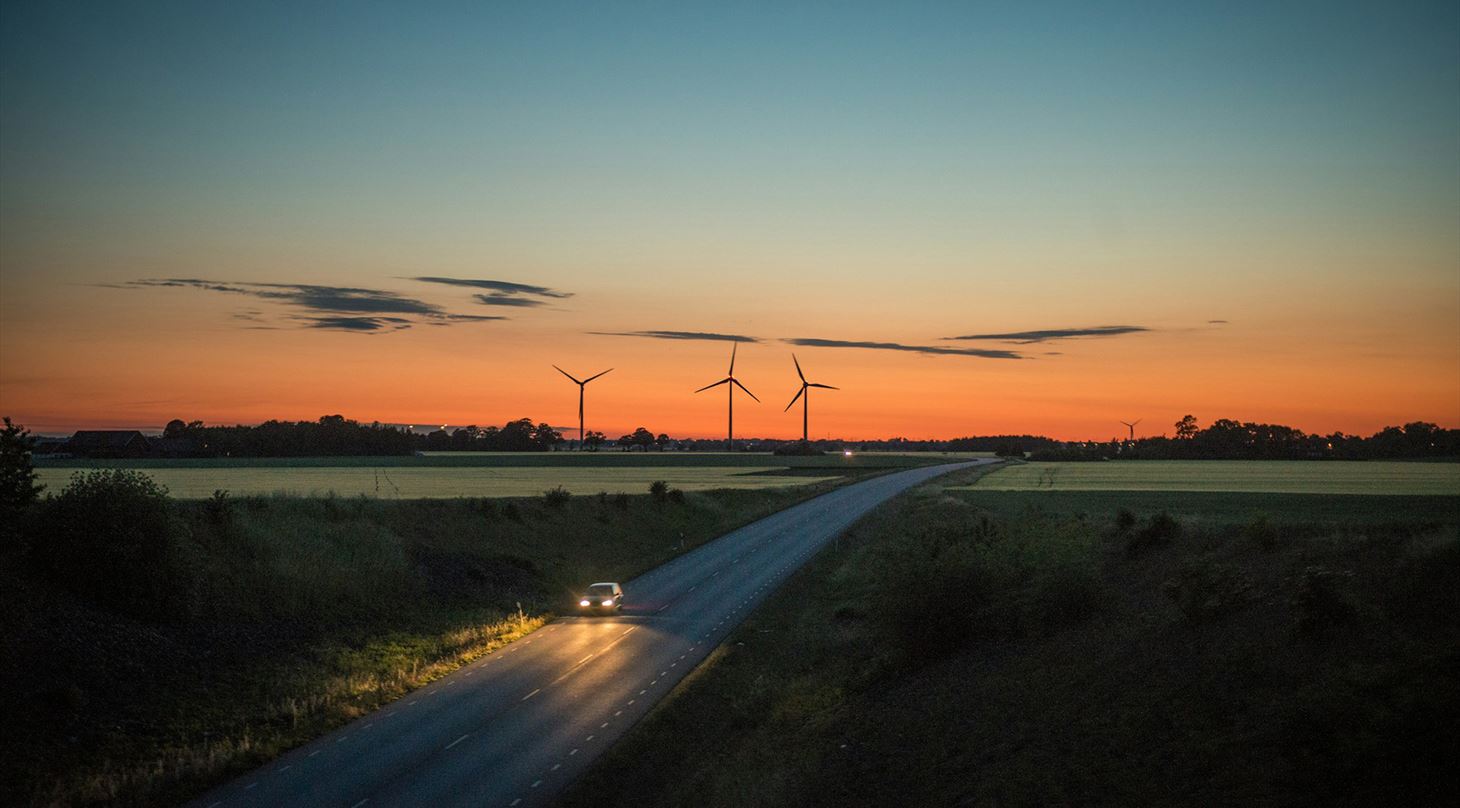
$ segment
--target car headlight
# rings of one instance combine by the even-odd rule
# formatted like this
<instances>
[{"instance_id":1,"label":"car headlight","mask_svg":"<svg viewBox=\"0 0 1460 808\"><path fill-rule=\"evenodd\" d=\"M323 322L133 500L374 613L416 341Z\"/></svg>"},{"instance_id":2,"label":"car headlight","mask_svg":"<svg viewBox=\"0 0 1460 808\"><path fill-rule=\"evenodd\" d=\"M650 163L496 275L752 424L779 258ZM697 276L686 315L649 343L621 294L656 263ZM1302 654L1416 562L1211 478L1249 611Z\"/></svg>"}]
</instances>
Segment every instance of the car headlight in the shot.
<instances>
[{"instance_id":1,"label":"car headlight","mask_svg":"<svg viewBox=\"0 0 1460 808\"><path fill-rule=\"evenodd\" d=\"M591 603L588 599L584 599L580 601L580 606L586 607L591 605Z\"/></svg>"},{"instance_id":2,"label":"car headlight","mask_svg":"<svg viewBox=\"0 0 1460 808\"><path fill-rule=\"evenodd\" d=\"M601 604L602 606L607 607L613 605L613 599L604 599Z\"/></svg>"}]
</instances>

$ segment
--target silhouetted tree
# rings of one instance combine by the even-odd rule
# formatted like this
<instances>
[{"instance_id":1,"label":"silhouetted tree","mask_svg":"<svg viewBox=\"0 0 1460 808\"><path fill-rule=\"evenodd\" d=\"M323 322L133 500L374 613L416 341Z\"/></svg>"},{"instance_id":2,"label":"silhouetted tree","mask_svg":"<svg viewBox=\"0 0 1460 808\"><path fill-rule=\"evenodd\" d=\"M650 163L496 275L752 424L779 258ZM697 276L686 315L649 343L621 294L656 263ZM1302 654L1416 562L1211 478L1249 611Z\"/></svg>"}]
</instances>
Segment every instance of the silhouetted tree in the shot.
<instances>
[{"instance_id":1,"label":"silhouetted tree","mask_svg":"<svg viewBox=\"0 0 1460 808\"><path fill-rule=\"evenodd\" d=\"M1194 437L1199 430L1196 419L1192 415L1188 414L1175 424L1176 438L1182 440L1188 440Z\"/></svg>"}]
</instances>

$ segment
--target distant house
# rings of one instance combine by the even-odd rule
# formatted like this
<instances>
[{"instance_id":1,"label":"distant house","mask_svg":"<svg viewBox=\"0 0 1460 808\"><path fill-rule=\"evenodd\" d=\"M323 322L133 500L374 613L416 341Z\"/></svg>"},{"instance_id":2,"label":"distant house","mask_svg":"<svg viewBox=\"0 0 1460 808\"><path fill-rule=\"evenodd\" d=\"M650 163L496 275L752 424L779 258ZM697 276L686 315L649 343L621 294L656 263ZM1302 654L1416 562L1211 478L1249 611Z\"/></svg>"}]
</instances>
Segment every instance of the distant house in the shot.
<instances>
[{"instance_id":1,"label":"distant house","mask_svg":"<svg viewBox=\"0 0 1460 808\"><path fill-rule=\"evenodd\" d=\"M141 432L134 430L83 430L75 433L67 444L67 451L77 457L96 458L139 458L149 455L149 447L147 439Z\"/></svg>"}]
</instances>

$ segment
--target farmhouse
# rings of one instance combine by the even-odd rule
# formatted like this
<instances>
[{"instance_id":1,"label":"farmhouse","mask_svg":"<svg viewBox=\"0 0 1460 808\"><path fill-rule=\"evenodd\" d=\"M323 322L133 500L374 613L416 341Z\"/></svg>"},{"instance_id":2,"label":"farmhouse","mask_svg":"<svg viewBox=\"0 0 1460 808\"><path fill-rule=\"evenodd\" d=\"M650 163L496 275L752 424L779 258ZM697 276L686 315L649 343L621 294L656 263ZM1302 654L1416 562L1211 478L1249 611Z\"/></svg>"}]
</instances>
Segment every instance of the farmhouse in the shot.
<instances>
[{"instance_id":1,"label":"farmhouse","mask_svg":"<svg viewBox=\"0 0 1460 808\"><path fill-rule=\"evenodd\" d=\"M78 457L97 458L139 458L149 455L149 445L147 439L141 432L134 430L83 430L75 433L67 444L67 451Z\"/></svg>"}]
</instances>

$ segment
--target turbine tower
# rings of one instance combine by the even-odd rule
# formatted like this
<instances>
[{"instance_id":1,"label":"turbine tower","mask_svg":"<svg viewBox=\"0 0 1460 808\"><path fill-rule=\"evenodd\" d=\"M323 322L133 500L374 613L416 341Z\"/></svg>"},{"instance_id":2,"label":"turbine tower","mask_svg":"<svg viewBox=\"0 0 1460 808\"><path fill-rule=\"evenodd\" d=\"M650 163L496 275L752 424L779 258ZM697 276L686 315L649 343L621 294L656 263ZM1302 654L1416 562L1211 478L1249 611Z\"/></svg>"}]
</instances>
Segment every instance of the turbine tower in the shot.
<instances>
[{"instance_id":1,"label":"turbine tower","mask_svg":"<svg viewBox=\"0 0 1460 808\"><path fill-rule=\"evenodd\" d=\"M836 390L840 388L822 384L808 382L793 353L793 362L801 382L800 390L783 411L788 411L798 399L803 399L803 442L809 442L809 388L818 388Z\"/></svg>"},{"instance_id":2,"label":"turbine tower","mask_svg":"<svg viewBox=\"0 0 1460 808\"><path fill-rule=\"evenodd\" d=\"M1139 419L1134 422L1128 422L1120 421L1122 424L1127 426L1129 434L1128 442L1134 442L1134 427L1140 423L1143 419Z\"/></svg>"},{"instance_id":3,"label":"turbine tower","mask_svg":"<svg viewBox=\"0 0 1460 808\"><path fill-rule=\"evenodd\" d=\"M579 386L579 425L580 423L578 449L581 452L584 448L583 440L584 436L584 393L586 384L610 372L613 368L607 370L581 381L555 365L552 365L556 370Z\"/></svg>"},{"instance_id":4,"label":"turbine tower","mask_svg":"<svg viewBox=\"0 0 1460 808\"><path fill-rule=\"evenodd\" d=\"M738 387L759 404L759 399L733 376L733 372L738 342L732 348L732 356L727 377L721 380L696 390L695 394L722 385L727 385L728 399L728 413L727 450L733 452L734 448L733 439L733 398L734 388Z\"/></svg>"}]
</instances>

